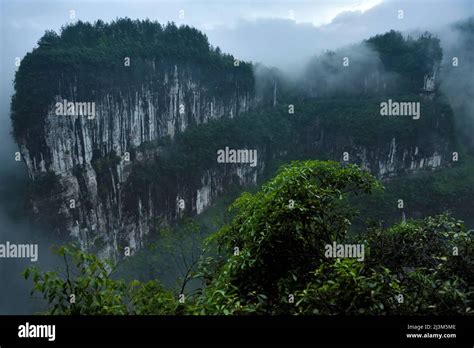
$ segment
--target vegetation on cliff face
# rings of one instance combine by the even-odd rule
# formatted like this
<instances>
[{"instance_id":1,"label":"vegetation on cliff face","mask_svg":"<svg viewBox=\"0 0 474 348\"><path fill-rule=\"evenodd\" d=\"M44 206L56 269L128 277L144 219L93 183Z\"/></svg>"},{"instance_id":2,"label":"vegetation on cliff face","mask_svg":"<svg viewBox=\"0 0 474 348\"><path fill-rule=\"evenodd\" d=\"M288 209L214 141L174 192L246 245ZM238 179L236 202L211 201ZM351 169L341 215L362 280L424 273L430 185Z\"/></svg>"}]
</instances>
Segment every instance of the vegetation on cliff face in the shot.
<instances>
[{"instance_id":1,"label":"vegetation on cliff face","mask_svg":"<svg viewBox=\"0 0 474 348\"><path fill-rule=\"evenodd\" d=\"M398 146L419 147L419 154L430 155L441 148L452 149L455 145L452 109L438 94L434 100L419 96L425 74L432 73L436 63L441 59L439 40L426 33L417 39L404 39L400 33L392 31L372 38L366 42L380 55L382 71L395 73L401 78L394 89L385 91L385 98L395 97L399 101L421 102L422 117L415 122L410 118L399 118L381 117L379 108L380 94L362 99L357 96L344 94L340 90L334 96L312 100L305 99L298 89L290 85L281 86L284 79L277 71L261 68L257 77L261 85L259 92L267 96L264 105L269 104L274 87L278 87L277 92L278 105L241 115L237 118L213 121L189 129L177 135L174 141L161 146L159 155L152 161L135 165L126 189L130 211L134 211L139 195L144 201L148 192L147 187L162 187L162 182L177 184L179 179L198 189L203 171L216 166L215 150L227 146L239 148L257 148L261 155L259 160L265 160L265 178L272 176L277 165L290 159L318 158L339 159L343 150L353 154L354 145L371 149L377 149L396 139ZM389 53L398 50L402 51L397 57L408 64L396 64L388 58ZM372 71L373 67L365 66L360 72L359 80ZM337 64L336 71L343 72L339 59L332 57L332 64ZM289 115L286 102L294 104L295 113ZM307 77L322 83L310 68ZM421 64L416 55L422 54L430 57ZM357 81L354 75L348 74L346 84ZM416 76L412 72L419 67ZM322 138L324 132L324 144Z\"/></svg>"},{"instance_id":2,"label":"vegetation on cliff face","mask_svg":"<svg viewBox=\"0 0 474 348\"><path fill-rule=\"evenodd\" d=\"M417 219L432 215L437 215L448 211L454 216L464 221L468 228L474 228L474 217L472 211L472 202L474 198L474 159L465 156L461 162L450 168L441 169L434 172L420 172L415 174L403 175L392 179L384 184L386 189L382 191L376 190L371 196L361 197L355 197L352 201L353 205L359 209L361 215L368 219L379 221L385 225L390 225L400 220L403 212L409 218ZM397 203L401 198L404 203L403 208L399 208ZM357 227L365 228L357 222Z\"/></svg>"},{"instance_id":3,"label":"vegetation on cliff face","mask_svg":"<svg viewBox=\"0 0 474 348\"><path fill-rule=\"evenodd\" d=\"M48 32L40 39L36 48L24 58L16 77L16 93L12 103L12 114L15 136L26 136L30 151L48 155L44 141L42 120L55 95L69 96L71 86L76 86L77 98L95 99L101 92L130 94L131 86L148 84L156 88L160 98L169 93L156 87L165 79L163 70L173 71L176 63L198 80L216 96L231 94L240 89L252 91L255 81L264 107L231 119L227 118L189 127L183 132L178 132L172 141L165 137L141 145L135 149L131 149L133 170L127 181L121 184L122 190L114 190L117 159L113 153L105 154L102 144L92 144L94 154L92 164L96 172L100 200L107 203L115 192L120 192L126 214L136 214L139 200L147 207L150 193L162 200L155 207L173 208L178 186L188 186L190 196L200 187L203 173L207 170L216 168L216 150L228 147L258 149L259 161L265 161L265 174L260 178L267 179L273 175L278 165L292 159L316 158L339 160L343 151L354 154L354 146L376 149L389 144L393 138L406 147L419 147L419 154L431 156L436 146L453 145L453 117L450 107L439 98L431 100L418 96L419 88L406 88L407 94L387 94L386 98L394 96L401 101L421 102L422 115L419 120L383 117L379 113L380 98L376 95L361 100L359 96L340 94L315 100L307 100L299 89L276 70L260 67L255 75L251 64L240 62L238 67L234 66L235 58L209 45L206 36L197 30L186 26L178 27L172 23L163 26L155 22L120 19L109 24L99 21L92 24L79 21L62 29L60 33ZM394 31L368 39L367 43L380 58L384 70L422 83L424 74L430 73L436 61L441 58L438 40L426 34L417 39L403 38L401 34ZM373 67L363 64L358 76L348 74L346 84L352 85L356 77L362 79ZM145 162L135 161L135 152L158 149ZM329 56L334 66L334 74L345 73L339 59ZM396 63L388 58L393 52L401 52ZM309 69L308 78L320 82L315 72ZM289 115L287 102L295 106L295 113ZM131 67L124 66L124 57L131 58ZM427 58L423 66L417 58L419 54ZM273 95L275 87L277 105L273 108ZM76 165L76 173L80 174L80 165ZM91 205L84 197L84 206ZM359 158L350 162L361 162Z\"/></svg>"},{"instance_id":4,"label":"vegetation on cliff face","mask_svg":"<svg viewBox=\"0 0 474 348\"><path fill-rule=\"evenodd\" d=\"M183 287L173 290L166 290L155 280L147 282L114 280L106 264L95 257L69 247L63 247L58 250L66 262L65 276L55 272L42 272L35 268L26 269L24 275L33 279L35 292L41 293L49 303L48 313L55 314L317 314L473 314L473 287L474 245L471 232L466 231L463 223L445 215L409 221L386 228L374 225L358 237L349 236L347 232L355 213L347 201L351 195L368 194L381 185L370 174L353 165L345 167L333 162L305 161L283 167L275 177L254 194L245 193L232 204L235 214L232 220L209 238L206 249L193 276L202 280L203 287L189 294ZM325 245L333 243L362 243L366 250L363 262L350 258L330 258L325 253Z\"/></svg>"},{"instance_id":5,"label":"vegetation on cliff face","mask_svg":"<svg viewBox=\"0 0 474 348\"><path fill-rule=\"evenodd\" d=\"M378 52L383 65L386 70L395 72L404 77L398 89L406 91L420 91L423 86L425 75L433 74L433 68L442 61L443 53L440 44L440 40L429 33L425 33L416 39L409 36L405 39L401 33L393 30L390 32L372 37L366 42Z\"/></svg>"},{"instance_id":6,"label":"vegetation on cliff face","mask_svg":"<svg viewBox=\"0 0 474 348\"><path fill-rule=\"evenodd\" d=\"M188 268L180 286L170 290L159 281L117 280L112 271L115 266L70 246L60 247L57 252L65 259L66 275L29 268L24 275L33 279L35 292L42 294L49 304L48 313L57 314L430 314L473 314L473 252L472 233L467 231L462 222L445 215L393 224L391 210L398 198L410 197L408 204L416 204L422 215L428 211L430 202L447 199L444 203L456 205L456 194L474 197L467 174L469 163L435 178L427 172L405 182L393 181L385 193L381 193L380 183L368 173L353 165L342 166L333 162L307 161L285 167L256 194L245 193L232 204L233 218L209 238L200 260ZM378 53L383 71L397 74L396 86L383 91L384 97L421 103L422 114L419 120L382 117L379 111L380 93L363 100L346 90L330 97L309 101L293 85L276 92L280 106L190 127L173 139L163 138L130 150L133 161L130 177L123 185L125 211L134 215L140 197L146 207L150 193L156 198L171 197L174 206L177 186L185 183L198 188L203 171L216 167L216 150L226 147L259 149L259 160L265 160L264 179L272 176L277 165L290 159L327 158L339 160L342 152L360 147L376 149L394 140L409 147L419 147L420 154L431 155L435 147L455 145L452 110L435 92L432 99L419 97L424 77L430 74L442 55L438 40L426 34L415 40L392 31L367 40L365 44ZM164 79L164 74L152 77L149 72L156 67L171 71L177 63L206 85L217 96L232 94L239 89L252 90L255 81L251 65L241 61L237 70L233 57L211 47L203 33L189 27L163 26L155 22L120 19L108 25L99 20L93 24L80 22L63 28L60 35L48 31L38 43L38 47L24 58L15 80L16 93L12 101L12 118L16 138L29 137L32 145L41 143L42 120L55 95L68 95L70 86L78 86L78 98L94 99L100 91L115 93L135 85L154 84ZM104 156L95 149L92 164L98 176L99 199L107 200L116 166L121 159L114 153ZM353 259L325 257L324 246L333 242L363 244L366 251L364 263ZM346 75L335 52L329 52L318 62L343 79ZM358 217L356 209L376 220L354 235L350 227ZM263 95L269 98L275 88L274 71L265 76ZM56 181L47 174L31 186L36 195L45 195L43 184ZM146 162L135 161L137 152L154 153ZM200 288L191 292L187 286L191 279L199 280ZM124 57L131 58L133 69L125 69ZM296 113L290 114L286 103L290 99ZM359 79L371 70L359 70ZM389 220L391 226L383 227L383 220ZM415 193L423 192L423 202ZM160 238L170 232L160 230ZM459 176L463 183L454 184ZM175 249L165 255L176 255Z\"/></svg>"},{"instance_id":7,"label":"vegetation on cliff face","mask_svg":"<svg viewBox=\"0 0 474 348\"><path fill-rule=\"evenodd\" d=\"M15 94L12 100L12 117L14 133L17 138L33 133L41 136L42 119L47 113L55 95L68 96L73 85L79 99L92 100L102 91L110 93L127 92L133 87L137 88L144 85L162 83L165 71L174 71L174 66L179 65L185 69L216 96L225 96L239 91L253 91L254 79L251 64L239 60L238 68L234 66L235 59L232 55L222 53L219 48L213 48L204 34L196 29L188 26L177 27L173 22L163 25L147 20L142 21L125 18L107 24L100 20L92 24L80 21L62 28L60 35L50 30L38 41L38 47L24 57L15 77ZM124 64L127 57L131 60L129 66ZM161 74L157 83L156 74Z\"/></svg>"},{"instance_id":8,"label":"vegetation on cliff face","mask_svg":"<svg viewBox=\"0 0 474 348\"><path fill-rule=\"evenodd\" d=\"M299 94L312 97L345 96L391 96L423 92L426 77L432 77L438 73L443 54L440 44L440 40L429 33L425 33L417 38L405 37L399 32L393 30L384 34L377 35L361 43L340 48L335 51L328 51L312 59L308 65L302 77L303 83L297 87ZM434 81L436 85L434 91L438 85L439 81Z\"/></svg>"},{"instance_id":9,"label":"vegetation on cliff face","mask_svg":"<svg viewBox=\"0 0 474 348\"><path fill-rule=\"evenodd\" d=\"M169 198L172 206L175 199L177 186L188 186L192 194L202 186L201 179L206 170L214 169L218 172L220 164L216 163L216 151L227 147L241 149L257 149L259 163L265 163L264 172L259 178L264 180L273 176L278 165L291 159L319 158L335 160L341 160L343 151L350 153L352 163L361 161L359 157L360 148L365 148L367 152L384 149L383 156L387 154L390 143L395 139L399 151L419 148L419 155L430 156L437 151L442 155L456 146L453 136L453 115L448 105L440 101L421 100L418 96L410 96L406 100L420 100L423 115L419 120L390 118L380 116L377 99L337 98L306 102L295 105L295 114L290 114L286 106L262 109L244 114L232 119L215 120L189 128L178 134L172 142L161 143L150 146L151 150L146 146L142 146L135 151L153 153L144 161L137 161L133 164L131 173L124 187L124 202L126 211L134 215L140 199L146 206L150 188L156 197ZM376 165L379 160L385 160L375 156L369 159ZM375 173L378 167L373 167ZM159 151L152 150L159 147Z\"/></svg>"}]
</instances>

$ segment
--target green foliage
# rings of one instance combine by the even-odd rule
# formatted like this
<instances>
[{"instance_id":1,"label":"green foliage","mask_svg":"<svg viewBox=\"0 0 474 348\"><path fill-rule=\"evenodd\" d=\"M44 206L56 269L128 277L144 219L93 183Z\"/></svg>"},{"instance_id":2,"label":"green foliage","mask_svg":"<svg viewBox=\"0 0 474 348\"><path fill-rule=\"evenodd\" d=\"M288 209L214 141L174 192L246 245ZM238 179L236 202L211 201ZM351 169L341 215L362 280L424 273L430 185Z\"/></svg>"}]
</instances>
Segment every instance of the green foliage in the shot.
<instances>
[{"instance_id":1,"label":"green foliage","mask_svg":"<svg viewBox=\"0 0 474 348\"><path fill-rule=\"evenodd\" d=\"M366 98L362 99L347 98L343 99L339 98L328 99L311 103L306 103L301 110L296 110L305 119L301 121L307 127L302 127L302 131L319 134L321 128L327 130L327 135L342 142L347 146L347 136L351 139L356 146L363 146L377 149L395 138L398 143L412 144L428 151L439 144L441 138L447 143L453 143L453 114L450 106L441 100L432 101L421 98L413 93L396 97L400 101L406 101L421 102L422 117L415 122L409 117L384 117L380 115L380 98ZM327 149L325 153L330 153L335 150Z\"/></svg>"},{"instance_id":2,"label":"green foliage","mask_svg":"<svg viewBox=\"0 0 474 348\"><path fill-rule=\"evenodd\" d=\"M367 234L367 240L370 247L369 255L366 261L367 265L383 265L399 275L400 282L405 299L404 305L400 307L400 312L405 313L434 314L448 314L472 312L473 305L474 261L474 245L471 233L466 230L462 222L443 214L438 216L425 218L424 220L414 220L395 225L388 229L379 229L369 230Z\"/></svg>"},{"instance_id":3,"label":"green foliage","mask_svg":"<svg viewBox=\"0 0 474 348\"><path fill-rule=\"evenodd\" d=\"M438 265L443 258L453 254L453 248L458 246L459 253L465 257L470 257L465 249L469 243L469 235L465 232L465 228L462 222L449 218L448 215L442 215L435 217L429 217L423 220L418 220L397 224L386 230L381 229L369 230L368 235L368 241L371 247L370 259L374 262L382 264L397 272L401 271L405 267L428 267ZM467 277L467 273L462 275Z\"/></svg>"},{"instance_id":4,"label":"green foliage","mask_svg":"<svg viewBox=\"0 0 474 348\"><path fill-rule=\"evenodd\" d=\"M410 37L406 39L398 32L393 30L381 35L377 35L367 40L367 43L374 48L379 54L383 64L386 70L398 73L403 77L404 82L400 88L402 90L418 91L422 89L425 74L432 73L435 64L441 62L442 56L442 50L440 46L440 40L427 32L422 35L416 40Z\"/></svg>"},{"instance_id":5,"label":"green foliage","mask_svg":"<svg viewBox=\"0 0 474 348\"><path fill-rule=\"evenodd\" d=\"M369 230L365 237L368 253L364 263L346 259L338 260L334 263L321 265L314 273L315 280L309 283L306 289L296 294L298 314L413 314L424 315L428 314L447 315L473 313L473 291L472 287L474 272L474 244L471 236L465 229L462 223L445 214L420 220L414 220L385 229ZM403 295L403 303L398 302L399 295ZM458 248L453 256L454 246Z\"/></svg>"},{"instance_id":6,"label":"green foliage","mask_svg":"<svg viewBox=\"0 0 474 348\"><path fill-rule=\"evenodd\" d=\"M442 52L439 39L426 32L415 39L409 36L405 38L400 32L393 30L384 34L377 35L359 44L342 47L334 51L328 51L312 59L305 70L303 79L304 83L297 88L299 94L318 98L332 96L340 97L359 95L357 96L396 95L411 93L419 93L424 88L425 76L431 76L438 68L442 59ZM347 59L347 65L341 64Z\"/></svg>"},{"instance_id":7,"label":"green foliage","mask_svg":"<svg viewBox=\"0 0 474 348\"><path fill-rule=\"evenodd\" d=\"M137 279L141 281L154 280L159 280L162 285L166 287L177 287L181 293L186 293L194 286L196 281L192 278L197 266L201 252L201 244L204 239L202 225L190 219L186 219L173 228L158 226L153 239L149 241L145 247L134 253L133 257L128 257L118 263L113 274L115 278L127 279L132 280Z\"/></svg>"},{"instance_id":8,"label":"green foliage","mask_svg":"<svg viewBox=\"0 0 474 348\"><path fill-rule=\"evenodd\" d=\"M41 272L37 267L29 267L24 272L25 279L31 278L34 284L32 295L36 292L42 293L48 304L48 311L44 314L89 315L114 315L137 314L169 314L179 312L179 306L176 296L165 290L155 281L144 283L135 280L127 284L119 280L114 280L111 276L112 264L107 261L101 261L94 255L86 253L75 247L70 245L57 248L54 252L63 258L65 267L64 274L55 271Z\"/></svg>"},{"instance_id":9,"label":"green foliage","mask_svg":"<svg viewBox=\"0 0 474 348\"><path fill-rule=\"evenodd\" d=\"M156 279L145 283L134 280L128 283L113 279L111 272L112 266L94 256L70 247L61 247L58 253L64 257L67 272L62 276L55 272L40 272L36 267L25 270L25 278L33 277L34 291L40 292L48 301L50 314L216 314L231 315L254 314L322 314L327 315L350 314L473 314L474 248L471 231L467 231L463 223L445 214L420 220L410 220L386 229L376 224L363 233L354 237L347 234L350 225L355 213L348 203L348 196L370 193L381 186L370 174L353 165L343 166L334 162L305 161L286 166L256 194L244 193L231 206L235 214L230 222L209 238L197 266L188 267L183 286L175 291L166 290ZM366 251L364 260L327 258L324 254L325 245L333 243L363 243ZM177 294L181 294L190 275L202 280L202 288L187 296L185 303L179 303ZM76 295L76 303L69 303L71 293ZM197 232L195 225L189 225L188 232ZM173 243L164 247L174 249ZM75 265L74 273L69 264Z\"/></svg>"},{"instance_id":10,"label":"green foliage","mask_svg":"<svg viewBox=\"0 0 474 348\"><path fill-rule=\"evenodd\" d=\"M25 279L31 277L34 284L32 293L37 292L42 293L44 298L48 301L49 308L47 314L79 314L83 315L92 314L127 314L127 308L124 302L125 298L124 294L126 287L124 283L110 279L108 269L111 265L105 262L101 262L97 257L70 246L61 246L54 252L63 258L65 263L65 272L64 277L53 271L41 273L36 267L27 268L24 273ZM75 297L73 301L71 295Z\"/></svg>"},{"instance_id":11,"label":"green foliage","mask_svg":"<svg viewBox=\"0 0 474 348\"><path fill-rule=\"evenodd\" d=\"M295 311L299 314L308 314L331 315L344 314L349 315L364 314L377 315L397 312L398 308L396 297L401 292L400 283L388 268L383 267L369 268L357 260L345 259L339 259L332 263L322 264L314 273L314 280L310 281L305 289L296 293L296 307Z\"/></svg>"},{"instance_id":12,"label":"green foliage","mask_svg":"<svg viewBox=\"0 0 474 348\"><path fill-rule=\"evenodd\" d=\"M232 221L221 229L216 235L211 237L228 254L234 254L218 273L217 283L225 285L224 291L238 289L241 298L248 296L254 300L264 295L269 308L264 311L276 311L281 298L287 296L291 288L308 281L309 273L324 261L324 245L345 238L353 213L345 203L347 194L368 193L378 185L375 179L368 173L353 165L344 167L334 162L307 161L294 163L290 166L283 167L277 176L254 195L245 193L231 206L238 211ZM236 247L239 251L237 256L234 252Z\"/></svg>"},{"instance_id":13,"label":"green foliage","mask_svg":"<svg viewBox=\"0 0 474 348\"><path fill-rule=\"evenodd\" d=\"M65 202L60 198L60 196L64 188L60 176L51 171L45 172L36 172L34 179L30 180L27 185L27 190L28 198L35 204L31 208L41 210L42 214L37 214L36 220L39 225L48 226L55 226L60 229L65 228L64 222L65 218L63 206ZM54 231L48 228L50 232Z\"/></svg>"},{"instance_id":14,"label":"green foliage","mask_svg":"<svg viewBox=\"0 0 474 348\"><path fill-rule=\"evenodd\" d=\"M202 273L209 280L193 312L206 314L245 313L247 308L251 313L336 314L433 314L473 313L472 265L474 243L461 222L444 215L396 225L389 229L375 228L357 237L360 243L364 243L367 254L364 264L351 259L336 260L323 258L324 245L334 240L340 243L350 241L344 234L353 212L336 203L340 188L332 192L333 182L350 186L354 180L367 193L375 187L375 183L358 168L340 168L327 162L303 162L283 171L255 195L243 194L234 205L239 211L231 222L209 240L215 242L229 254L236 245L240 248L239 254L220 259L205 259ZM295 207L289 215L285 205L290 196L284 195L290 191L293 197L303 194L303 200L295 199ZM316 178L332 178L313 184L311 166L321 169ZM295 303L290 303L288 297L294 293ZM458 247L459 255L453 255L453 246ZM334 216L334 220L324 218Z\"/></svg>"},{"instance_id":15,"label":"green foliage","mask_svg":"<svg viewBox=\"0 0 474 348\"><path fill-rule=\"evenodd\" d=\"M48 195L52 195L54 192L60 188L59 180L56 174L53 171L49 171L45 173L40 173L31 181L29 183L28 191L33 197L41 199Z\"/></svg>"},{"instance_id":16,"label":"green foliage","mask_svg":"<svg viewBox=\"0 0 474 348\"><path fill-rule=\"evenodd\" d=\"M114 181L118 182L117 166L120 164L121 158L113 151L104 156L103 156L97 151L93 151L93 157L91 163L96 173L98 194L100 199L105 200L107 197L108 193L113 191L113 185Z\"/></svg>"},{"instance_id":17,"label":"green foliage","mask_svg":"<svg viewBox=\"0 0 474 348\"><path fill-rule=\"evenodd\" d=\"M444 267L439 265L436 269L430 268L418 268L408 273L402 283L402 293L404 296L404 302L395 313L404 314L431 315L446 315L473 314L473 289L468 289L466 281L454 274L449 276L449 279L441 277L439 273L444 271L438 270Z\"/></svg>"},{"instance_id":18,"label":"green foliage","mask_svg":"<svg viewBox=\"0 0 474 348\"><path fill-rule=\"evenodd\" d=\"M272 151L283 151L291 140L295 135L292 123L284 109L280 108L279 110L263 110L259 112L248 113L232 119L213 120L187 129L183 132L177 134L173 142L169 143L165 142L161 143L159 149L159 155L152 156L145 162L134 163L129 178L124 186L125 196L124 202L126 210L133 213L136 208L138 198L142 198L142 203L147 205L149 190L163 202L169 196L174 200L177 194L175 188L181 186L198 188L202 186L201 179L204 172L214 168L222 168L223 165L216 162L216 154L218 149L223 149L227 146L231 148L244 149L257 149L259 153L265 153L266 149L272 149ZM234 181L226 183L228 191L240 180L236 177ZM147 145L141 147L136 151L146 151Z\"/></svg>"},{"instance_id":19,"label":"green foliage","mask_svg":"<svg viewBox=\"0 0 474 348\"><path fill-rule=\"evenodd\" d=\"M288 159L301 159L314 158L338 160L343 151L352 151L355 146L380 149L380 157L394 137L397 141L397 146L420 147L420 155L425 152L430 155L440 147L441 138L449 148L455 143L452 137L453 114L448 105L439 100L435 101L423 100L414 95L409 95L400 100L420 100L424 116L415 122L409 118L393 118L380 116L379 99L338 98L315 101L309 101L296 105L295 115L288 114L288 106L262 109L241 115L232 119L215 120L189 128L178 134L171 143L164 141L159 145L157 156L153 150L154 144L142 145L137 151L151 150L148 160L135 163L125 187L125 201L126 211L135 212L139 197L143 204L147 204L149 192L165 201L167 196L175 198L177 194L172 189L179 186L185 186L197 189L201 187L201 179L205 172L211 169L219 170L224 165L216 163L216 151L225 147L241 149L245 148L258 149L259 163L265 162L265 171L259 178L267 179L274 175L278 167ZM320 137L330 140L322 142ZM226 183L227 188L233 183Z\"/></svg>"},{"instance_id":20,"label":"green foliage","mask_svg":"<svg viewBox=\"0 0 474 348\"><path fill-rule=\"evenodd\" d=\"M182 314L184 307L177 301L177 297L172 292L165 290L161 284L157 281L151 281L144 283L135 280L130 283L130 294L131 302L130 304L131 310L128 314L141 315L161 315Z\"/></svg>"},{"instance_id":21,"label":"green foliage","mask_svg":"<svg viewBox=\"0 0 474 348\"><path fill-rule=\"evenodd\" d=\"M443 139L448 143L452 142L453 125L453 115L448 105L439 100L435 102L423 100L414 95L408 95L399 100L420 101L424 116L415 122L409 118L380 117L380 99L338 98L306 102L296 106L294 115L289 115L287 107L264 109L242 115L237 118L214 121L194 127L178 135L173 146L163 152L170 152L164 157L173 159L174 167L169 167L183 175L215 165L216 150L227 146L236 148L255 147L264 151L270 157L284 151L290 152L292 158L314 156L315 152L331 156L346 146L348 137L356 146L375 147L382 147L396 137L398 143L415 144L429 152L435 146L434 138ZM326 149L323 144L320 150L314 148L315 136L321 133L321 129L325 129L325 136L330 139L331 149ZM431 130L428 135L426 129Z\"/></svg>"},{"instance_id":22,"label":"green foliage","mask_svg":"<svg viewBox=\"0 0 474 348\"><path fill-rule=\"evenodd\" d=\"M398 199L403 199L405 206L404 212L408 218L420 218L432 215L437 215L447 211L464 221L468 227L474 226L474 219L471 202L474 198L474 161L465 155L461 155L464 160L460 163L450 168L445 168L435 171L420 172L408 175L402 175L394 178L384 184L386 189L382 191L376 191L370 196L354 198L351 202L360 212L361 217L381 222L387 226L400 221L401 211L397 206ZM362 224L357 229L361 231L365 229L366 225Z\"/></svg>"},{"instance_id":23,"label":"green foliage","mask_svg":"<svg viewBox=\"0 0 474 348\"><path fill-rule=\"evenodd\" d=\"M15 77L15 94L12 100L12 118L14 133L17 138L28 137L33 134L40 138L42 131L42 118L47 114L55 95L67 96L73 84L77 89L77 98L93 100L105 89L108 93L127 95L130 91L130 86L141 86L149 84L158 89L163 88L155 81L163 81L165 72L173 69L177 63L181 70L186 70L208 88L213 95L224 97L233 95L238 91L252 92L254 83L251 63L240 62L238 68L234 67L234 57L210 46L207 37L196 29L185 25L178 27L173 23L162 26L158 22L134 20L124 18L108 23L99 20L94 23L78 21L62 28L60 34L48 30L38 42L38 47L24 57ZM131 61L130 67L124 67L124 57L129 57Z\"/></svg>"}]
</instances>

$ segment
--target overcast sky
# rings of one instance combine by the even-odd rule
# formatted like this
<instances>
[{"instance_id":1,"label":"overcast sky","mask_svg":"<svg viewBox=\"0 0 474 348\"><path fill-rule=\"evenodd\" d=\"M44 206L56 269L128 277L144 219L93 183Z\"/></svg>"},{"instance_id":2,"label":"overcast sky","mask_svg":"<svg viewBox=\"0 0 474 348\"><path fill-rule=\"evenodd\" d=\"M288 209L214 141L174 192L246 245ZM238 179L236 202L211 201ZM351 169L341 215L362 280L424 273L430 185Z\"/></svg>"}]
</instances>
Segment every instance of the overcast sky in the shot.
<instances>
[{"instance_id":1,"label":"overcast sky","mask_svg":"<svg viewBox=\"0 0 474 348\"><path fill-rule=\"evenodd\" d=\"M62 25L75 20L93 21L99 19L109 21L118 17L125 17L157 20L162 23L170 21L192 25L202 30L207 34L212 45L216 46L243 59L262 62L268 65L285 66L297 65L309 55L367 38L374 34L396 29L404 31L433 29L474 14L474 0L409 0L405 1L361 0L292 1L286 0L217 0L169 1L145 0L111 1L0 0L1 8L2 46L8 49L2 55L12 64L15 57L21 57L34 46L40 36L48 29L59 30ZM399 10L403 10L403 18L399 19ZM74 11L75 19L70 18L70 11Z\"/></svg>"},{"instance_id":2,"label":"overcast sky","mask_svg":"<svg viewBox=\"0 0 474 348\"><path fill-rule=\"evenodd\" d=\"M384 0L297 0L208 0L176 1L144 0L94 1L90 0L72 1L38 0L0 0L0 78L0 101L1 107L0 134L10 122L4 122L12 89L16 57L21 58L32 49L46 30L60 31L61 26L77 20L92 21L99 19L110 21L118 17L158 20L161 24L172 20L178 24L184 23L197 27L206 33L211 44L241 59L254 61L296 72L310 57L327 49L332 49L365 39L373 35L394 29L406 32L430 30L442 32L446 25L474 15L474 0L404 0L400 1ZM399 18L402 10L404 18Z\"/></svg>"},{"instance_id":3,"label":"overcast sky","mask_svg":"<svg viewBox=\"0 0 474 348\"><path fill-rule=\"evenodd\" d=\"M15 69L15 58L21 58L32 49L46 30L60 31L62 26L77 20L92 21L99 19L107 21L120 17L157 20L161 23L172 21L197 27L206 33L211 44L239 58L278 67L296 73L310 57L327 49L332 49L368 38L373 35L393 29L405 32L429 30L443 32L446 25L474 15L474 0L404 0L400 1L384 0L294 0L198 0L178 1L146 0L59 1L51 0L0 0L0 140L9 133L10 125L8 112ZM4 145L13 149L14 144ZM402 10L404 18L399 18Z\"/></svg>"},{"instance_id":4,"label":"overcast sky","mask_svg":"<svg viewBox=\"0 0 474 348\"><path fill-rule=\"evenodd\" d=\"M21 205L25 181L25 169L22 163L13 160L17 147L9 136L10 128L9 106L15 69L15 57L21 58L32 49L46 30L60 31L61 26L76 20L93 21L99 19L109 21L119 17L157 20L162 23L170 21L192 25L202 30L208 35L210 43L239 58L276 66L293 72L305 65L305 61L322 50L340 47L392 29L408 32L429 30L447 35L446 25L474 15L474 0L414 0L400 1L378 0L275 1L253 0L161 1L153 0L104 1L0 0L0 241L22 242L43 234L6 214L14 204ZM0 313L22 313L33 309L26 300L30 286L22 281L18 275L23 266L19 264L6 268L4 263L0 263L0 279L10 278L8 288L0 288ZM50 242L44 241L40 244L45 248ZM399 18L399 10L403 11L403 18ZM75 18L70 17L73 10Z\"/></svg>"}]
</instances>

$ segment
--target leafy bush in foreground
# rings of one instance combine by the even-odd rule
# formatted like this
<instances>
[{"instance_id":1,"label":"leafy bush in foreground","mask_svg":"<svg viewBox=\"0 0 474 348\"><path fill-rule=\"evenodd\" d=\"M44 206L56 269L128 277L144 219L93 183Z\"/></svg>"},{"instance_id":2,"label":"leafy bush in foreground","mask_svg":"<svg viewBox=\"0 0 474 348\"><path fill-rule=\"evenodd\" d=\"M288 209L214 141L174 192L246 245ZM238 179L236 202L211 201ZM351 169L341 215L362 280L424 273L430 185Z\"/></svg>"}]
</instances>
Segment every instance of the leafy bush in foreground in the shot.
<instances>
[{"instance_id":1,"label":"leafy bush in foreground","mask_svg":"<svg viewBox=\"0 0 474 348\"><path fill-rule=\"evenodd\" d=\"M178 291L164 289L156 280L145 283L134 281L127 284L111 278L111 266L84 252L67 247L58 249L66 263L66 276L30 268L25 271L25 277L32 276L35 291L41 292L48 301L50 314L322 314L326 315L349 314L473 314L473 274L474 246L471 235L462 223L445 214L420 220L410 220L388 228L374 227L355 237L348 234L351 220L356 214L347 202L350 195L368 193L380 185L370 174L353 165L343 166L334 162L305 161L286 166L256 194L244 193L231 207L235 212L234 219L207 240L207 249L210 253L202 256L194 277L202 280L203 288L184 296ZM325 254L325 245L333 243L362 243L366 249L363 263L354 258L328 258ZM73 259L78 272L73 276L68 265L69 256ZM75 294L75 303L70 303L71 294Z\"/></svg>"}]
</instances>

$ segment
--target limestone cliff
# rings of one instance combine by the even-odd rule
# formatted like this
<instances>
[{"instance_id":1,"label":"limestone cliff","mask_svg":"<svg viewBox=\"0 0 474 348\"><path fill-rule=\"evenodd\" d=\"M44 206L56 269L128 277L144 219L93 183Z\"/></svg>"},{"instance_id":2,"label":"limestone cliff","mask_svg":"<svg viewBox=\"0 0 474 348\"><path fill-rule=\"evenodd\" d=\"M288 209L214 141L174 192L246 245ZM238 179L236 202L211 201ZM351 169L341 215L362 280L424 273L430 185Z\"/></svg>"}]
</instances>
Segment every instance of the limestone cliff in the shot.
<instances>
[{"instance_id":1,"label":"limestone cliff","mask_svg":"<svg viewBox=\"0 0 474 348\"><path fill-rule=\"evenodd\" d=\"M344 153L348 154L348 162L360 164L382 179L405 173L449 165L454 146L451 136L452 120L450 110L435 98L436 88L437 60L413 83L421 97L424 115L417 121L381 119L378 105L395 87L386 88L390 69L381 65L358 71L356 80L363 93L372 93L378 96L362 103L352 93L346 94L349 102L327 99L327 95L338 91L337 85L320 84L313 78L307 93L294 97L298 92L287 85L281 88L281 77L255 76L251 64L242 62L211 47L204 35L191 28L162 27L156 24L125 20L109 25L98 23L92 26L82 23L65 29L60 36L48 32L35 50L24 58L16 77L16 93L12 103L12 115L16 138L31 181L30 200L35 217L61 235L78 240L84 249L95 251L102 257L120 258L125 247L140 249L157 228L175 223L181 218L200 214L231 187L253 185L265 178L275 163L296 158L328 158L345 162ZM236 147L258 149L258 163L255 167L239 164L216 164L216 149L230 145L237 138ZM95 113L62 112L58 114L58 106L90 102ZM194 129L208 133L206 138L187 138L182 135ZM288 114L288 104L296 104L296 114ZM76 41L82 35L89 37L83 43ZM210 130L198 127L212 123Z\"/></svg>"}]
</instances>

